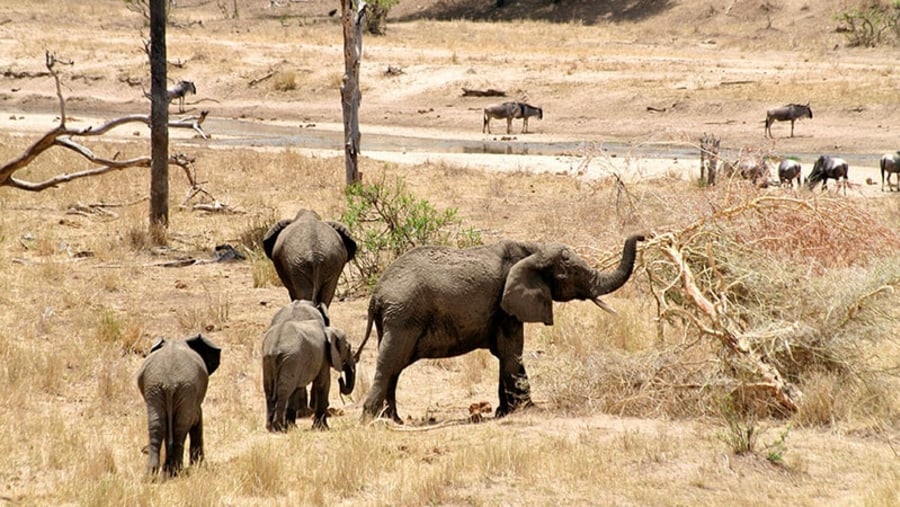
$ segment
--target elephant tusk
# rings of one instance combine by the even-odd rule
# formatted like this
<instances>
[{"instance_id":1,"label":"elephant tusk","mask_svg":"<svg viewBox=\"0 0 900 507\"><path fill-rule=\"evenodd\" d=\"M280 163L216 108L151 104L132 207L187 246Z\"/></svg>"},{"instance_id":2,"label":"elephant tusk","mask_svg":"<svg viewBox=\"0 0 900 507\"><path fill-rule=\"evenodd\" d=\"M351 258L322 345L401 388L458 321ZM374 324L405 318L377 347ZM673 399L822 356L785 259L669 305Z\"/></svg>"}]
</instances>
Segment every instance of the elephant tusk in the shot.
<instances>
[{"instance_id":1,"label":"elephant tusk","mask_svg":"<svg viewBox=\"0 0 900 507\"><path fill-rule=\"evenodd\" d=\"M610 313L611 314L616 315L618 312L612 307L598 297L591 299L593 303L602 309Z\"/></svg>"}]
</instances>

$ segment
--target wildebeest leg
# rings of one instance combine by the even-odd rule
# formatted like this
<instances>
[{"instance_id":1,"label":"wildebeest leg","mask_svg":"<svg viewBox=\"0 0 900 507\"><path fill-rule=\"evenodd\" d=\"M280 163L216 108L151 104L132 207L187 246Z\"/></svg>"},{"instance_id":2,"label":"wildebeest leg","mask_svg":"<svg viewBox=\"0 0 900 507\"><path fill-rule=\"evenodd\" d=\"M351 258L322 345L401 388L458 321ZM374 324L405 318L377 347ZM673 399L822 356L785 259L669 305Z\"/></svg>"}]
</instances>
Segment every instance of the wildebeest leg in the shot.
<instances>
[{"instance_id":1,"label":"wildebeest leg","mask_svg":"<svg viewBox=\"0 0 900 507\"><path fill-rule=\"evenodd\" d=\"M793 138L794 136L794 126L795 120L793 119L791 119L791 133L790 137Z\"/></svg>"},{"instance_id":2,"label":"wildebeest leg","mask_svg":"<svg viewBox=\"0 0 900 507\"><path fill-rule=\"evenodd\" d=\"M507 134L511 134L511 132L512 116L508 116L510 117L507 117Z\"/></svg>"}]
</instances>

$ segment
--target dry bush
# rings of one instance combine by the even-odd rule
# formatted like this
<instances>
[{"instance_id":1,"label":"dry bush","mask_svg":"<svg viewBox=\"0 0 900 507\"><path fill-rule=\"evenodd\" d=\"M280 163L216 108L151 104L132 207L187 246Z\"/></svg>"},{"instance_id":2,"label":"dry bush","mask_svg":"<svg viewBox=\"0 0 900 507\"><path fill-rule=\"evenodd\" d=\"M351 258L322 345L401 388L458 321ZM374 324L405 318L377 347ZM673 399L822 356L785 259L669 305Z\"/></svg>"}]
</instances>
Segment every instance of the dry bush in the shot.
<instances>
[{"instance_id":1,"label":"dry bush","mask_svg":"<svg viewBox=\"0 0 900 507\"><path fill-rule=\"evenodd\" d=\"M624 333L591 324L583 315L569 322L564 313L555 327L542 332L551 346L560 345L551 355L561 354L541 375L552 404L565 409L599 409L625 415L676 416L717 415L717 401L729 396L741 407L763 414L785 413L773 394L780 389L783 397L810 390L795 408L799 424L819 424L846 421L879 428L897 416L890 374L898 365L893 361L874 361L881 351L894 349L900 280L900 258L883 254L900 250L900 235L886 227L878 212L857 201L809 194L791 197L744 189L740 194L726 188L695 193L679 203L687 209L702 207L716 211L682 216L703 218L673 228L644 243L633 279L656 309L628 309L623 317ZM637 324L655 319L660 323L656 331Z\"/></svg>"}]
</instances>

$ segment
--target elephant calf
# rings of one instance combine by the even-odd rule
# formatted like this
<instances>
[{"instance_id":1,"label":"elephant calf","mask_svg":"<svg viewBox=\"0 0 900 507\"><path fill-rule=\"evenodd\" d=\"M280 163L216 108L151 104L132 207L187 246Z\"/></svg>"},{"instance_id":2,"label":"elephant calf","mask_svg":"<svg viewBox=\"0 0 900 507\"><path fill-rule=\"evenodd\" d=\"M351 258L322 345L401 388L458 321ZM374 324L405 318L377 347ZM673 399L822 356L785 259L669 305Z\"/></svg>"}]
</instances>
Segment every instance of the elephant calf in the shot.
<instances>
[{"instance_id":1,"label":"elephant calf","mask_svg":"<svg viewBox=\"0 0 900 507\"><path fill-rule=\"evenodd\" d=\"M355 382L355 362L350 344L343 331L326 325L326 317L321 308L306 300L296 300L277 312L264 336L262 351L263 380L267 409L266 426L269 431L285 431L296 422L297 413L306 406L305 387L312 382L310 398L314 409L313 429L327 429L327 414L331 376L329 367L343 373L345 377L339 379L340 393L346 395L352 392Z\"/></svg>"},{"instance_id":2,"label":"elephant calf","mask_svg":"<svg viewBox=\"0 0 900 507\"><path fill-rule=\"evenodd\" d=\"M147 406L149 441L147 474L154 474L159 471L161 447L165 446L165 463L162 471L172 477L182 469L185 439L190 435L190 464L198 463L203 457L203 422L201 405L206 393L209 376L219 367L221 348L200 334L191 338L170 340L161 339L157 341L144 361L137 375L138 386Z\"/></svg>"}]
</instances>

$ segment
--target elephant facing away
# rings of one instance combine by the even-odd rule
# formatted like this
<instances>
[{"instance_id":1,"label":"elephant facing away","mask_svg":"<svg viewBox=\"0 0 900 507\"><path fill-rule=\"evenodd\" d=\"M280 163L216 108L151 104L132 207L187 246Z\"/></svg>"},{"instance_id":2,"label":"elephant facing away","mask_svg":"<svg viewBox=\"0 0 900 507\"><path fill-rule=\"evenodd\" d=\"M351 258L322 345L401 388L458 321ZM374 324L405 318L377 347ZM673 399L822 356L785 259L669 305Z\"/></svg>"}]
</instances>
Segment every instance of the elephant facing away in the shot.
<instances>
[{"instance_id":1,"label":"elephant facing away","mask_svg":"<svg viewBox=\"0 0 900 507\"><path fill-rule=\"evenodd\" d=\"M165 447L165 461L162 471L169 476L175 475L182 469L185 439L190 435L190 464L198 463L203 457L203 421L201 405L207 392L208 378L219 366L221 350L216 344L201 335L189 338L170 340L160 339L153 346L137 374L138 387L146 403L149 435L147 474L156 474L160 469L160 450Z\"/></svg>"},{"instance_id":2,"label":"elephant facing away","mask_svg":"<svg viewBox=\"0 0 900 507\"><path fill-rule=\"evenodd\" d=\"M312 382L310 397L314 411L313 429L327 429L327 414L331 376L329 368L333 368L344 375L339 381L340 393L346 395L352 392L355 382L355 362L350 344L344 332L339 329L327 326L319 307L306 300L296 300L277 312L264 336L262 349L263 381L267 407L266 426L269 431L285 431L296 423L297 416L306 406L306 386Z\"/></svg>"},{"instance_id":3,"label":"elephant facing away","mask_svg":"<svg viewBox=\"0 0 900 507\"><path fill-rule=\"evenodd\" d=\"M524 341L523 322L553 323L552 301L590 300L602 308L614 311L598 298L618 289L630 278L635 260L637 243L645 238L637 235L627 238L618 268L607 272L595 271L569 247L559 244L505 241L490 245L460 250L446 247L424 246L409 251L391 264L377 283L369 302L366 334L356 354L358 358L371 332L374 323L378 338L378 354L374 380L364 402L363 420L382 415L401 422L396 406L396 390L400 372L418 359L458 356L476 349L488 349L499 361L498 407L495 415L500 418L519 407L531 405L529 384L522 359Z\"/></svg>"},{"instance_id":4,"label":"elephant facing away","mask_svg":"<svg viewBox=\"0 0 900 507\"><path fill-rule=\"evenodd\" d=\"M291 300L305 300L330 305L337 287L339 278L345 264L354 258L357 246L346 225L336 222L322 221L317 213L311 210L301 209L293 220L281 220L270 228L263 239L263 247L266 254L272 261L280 279L289 292Z\"/></svg>"}]
</instances>

